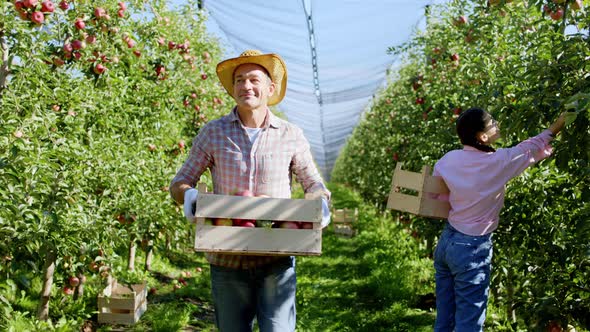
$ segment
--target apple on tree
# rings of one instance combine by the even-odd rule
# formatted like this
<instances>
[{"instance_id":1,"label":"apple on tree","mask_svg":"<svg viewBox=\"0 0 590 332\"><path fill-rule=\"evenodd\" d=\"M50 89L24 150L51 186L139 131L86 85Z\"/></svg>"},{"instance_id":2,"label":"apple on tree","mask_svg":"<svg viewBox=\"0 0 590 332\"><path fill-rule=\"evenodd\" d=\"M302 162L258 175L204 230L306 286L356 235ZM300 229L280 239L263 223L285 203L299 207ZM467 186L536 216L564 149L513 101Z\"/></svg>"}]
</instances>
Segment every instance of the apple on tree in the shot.
<instances>
[{"instance_id":1,"label":"apple on tree","mask_svg":"<svg viewBox=\"0 0 590 332\"><path fill-rule=\"evenodd\" d=\"M73 295L74 293L74 289L70 287L66 286L63 287L63 292L64 294L70 296L68 295Z\"/></svg>"},{"instance_id":2,"label":"apple on tree","mask_svg":"<svg viewBox=\"0 0 590 332\"><path fill-rule=\"evenodd\" d=\"M68 280L69 284L71 287L75 287L79 285L80 283L80 279L78 277L74 276L70 276Z\"/></svg>"}]
</instances>

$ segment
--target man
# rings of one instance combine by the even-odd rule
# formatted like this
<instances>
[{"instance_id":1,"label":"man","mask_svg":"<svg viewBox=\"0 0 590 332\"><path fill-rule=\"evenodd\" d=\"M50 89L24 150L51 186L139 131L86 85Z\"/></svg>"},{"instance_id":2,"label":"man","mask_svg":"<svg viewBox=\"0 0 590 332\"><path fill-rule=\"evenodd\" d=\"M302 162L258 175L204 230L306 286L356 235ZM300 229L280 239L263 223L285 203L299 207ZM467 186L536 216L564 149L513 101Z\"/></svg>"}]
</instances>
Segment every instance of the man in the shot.
<instances>
[{"instance_id":1,"label":"man","mask_svg":"<svg viewBox=\"0 0 590 332\"><path fill-rule=\"evenodd\" d=\"M286 93L287 71L284 61L276 54L263 54L256 50L244 51L239 57L223 61L217 65L217 74L223 86L235 100L237 104L229 114L204 126L194 140L188 159L177 173L170 186L171 195L179 203L184 205L185 216L191 221L194 216L194 206L198 192L194 187L203 172L209 167L213 179L214 193L230 195L238 191L249 190L256 195L265 195L277 198L291 198L291 174L294 173L306 192L322 196L323 215L322 226L327 226L330 218L328 203L330 193L326 188L311 156L309 144L298 127L273 115L267 107L279 103ZM294 257L230 255L207 253L206 256L211 265L211 282L217 327L223 332L251 331L255 316L261 332L272 331L295 331L296 313L295 306L296 278Z\"/></svg>"}]
</instances>

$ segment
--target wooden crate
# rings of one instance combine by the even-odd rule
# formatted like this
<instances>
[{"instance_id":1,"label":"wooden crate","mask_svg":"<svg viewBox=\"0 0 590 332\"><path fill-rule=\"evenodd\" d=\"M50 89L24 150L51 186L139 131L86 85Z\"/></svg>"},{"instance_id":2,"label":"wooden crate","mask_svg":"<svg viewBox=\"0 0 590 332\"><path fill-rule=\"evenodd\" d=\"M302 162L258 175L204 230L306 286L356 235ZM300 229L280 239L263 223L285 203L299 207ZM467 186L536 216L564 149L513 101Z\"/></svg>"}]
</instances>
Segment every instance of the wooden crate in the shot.
<instances>
[{"instance_id":1,"label":"wooden crate","mask_svg":"<svg viewBox=\"0 0 590 332\"><path fill-rule=\"evenodd\" d=\"M358 215L358 209L337 209L333 210L332 215L332 220L333 230L335 234L347 236L352 236L356 235L356 231L353 224L356 222Z\"/></svg>"},{"instance_id":2,"label":"wooden crate","mask_svg":"<svg viewBox=\"0 0 590 332\"><path fill-rule=\"evenodd\" d=\"M317 197L306 197L306 199L289 199L220 195L208 193L203 186L199 185L199 194L197 198L197 208L195 212L196 232L194 248L199 252L209 252L229 254L268 255L288 256L292 255L307 256L320 255L322 234L321 226L322 212L321 199ZM206 218L252 219L257 220L313 222L313 229L289 229L258 227L254 228L227 226L217 226L204 224Z\"/></svg>"},{"instance_id":3,"label":"wooden crate","mask_svg":"<svg viewBox=\"0 0 590 332\"><path fill-rule=\"evenodd\" d=\"M112 279L109 284L98 296L97 304L98 306L98 322L109 324L133 324L138 321L147 308L147 290L146 283L127 286L118 284L116 279Z\"/></svg>"},{"instance_id":4,"label":"wooden crate","mask_svg":"<svg viewBox=\"0 0 590 332\"><path fill-rule=\"evenodd\" d=\"M426 217L447 219L450 208L449 202L431 198L431 194L448 194L449 190L441 177L431 175L431 168L428 166L424 166L421 173L406 171L401 169L403 163L398 163L393 173L392 188L388 199L387 208L410 213ZM413 195L402 193L405 188L417 192L417 195Z\"/></svg>"}]
</instances>

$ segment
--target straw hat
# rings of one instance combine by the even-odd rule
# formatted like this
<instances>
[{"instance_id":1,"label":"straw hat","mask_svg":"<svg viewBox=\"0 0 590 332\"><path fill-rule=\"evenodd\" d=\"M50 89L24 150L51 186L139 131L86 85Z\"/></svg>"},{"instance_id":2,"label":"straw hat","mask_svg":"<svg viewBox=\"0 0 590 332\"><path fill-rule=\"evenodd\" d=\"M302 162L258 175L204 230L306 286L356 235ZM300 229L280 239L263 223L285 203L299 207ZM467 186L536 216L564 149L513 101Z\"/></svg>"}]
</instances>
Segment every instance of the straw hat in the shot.
<instances>
[{"instance_id":1,"label":"straw hat","mask_svg":"<svg viewBox=\"0 0 590 332\"><path fill-rule=\"evenodd\" d=\"M225 60L221 62L217 65L216 71L221 83L229 94L233 96L233 84L234 86L233 75L235 70L239 65L246 64L256 64L265 68L268 72L272 81L275 83L275 91L268 101L269 106L277 104L282 100L286 92L287 76L287 71L285 63L279 55L275 54L263 54L257 50L246 50L238 57Z\"/></svg>"}]
</instances>

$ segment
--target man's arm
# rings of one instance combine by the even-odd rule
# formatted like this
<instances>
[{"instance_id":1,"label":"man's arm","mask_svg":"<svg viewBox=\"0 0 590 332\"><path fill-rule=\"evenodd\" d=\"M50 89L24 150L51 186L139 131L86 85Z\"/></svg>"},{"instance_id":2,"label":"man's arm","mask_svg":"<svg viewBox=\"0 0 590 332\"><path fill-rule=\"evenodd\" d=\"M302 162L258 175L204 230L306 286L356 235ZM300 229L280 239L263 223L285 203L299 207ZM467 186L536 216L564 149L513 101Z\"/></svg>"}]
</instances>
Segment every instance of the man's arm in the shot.
<instances>
[{"instance_id":1,"label":"man's arm","mask_svg":"<svg viewBox=\"0 0 590 332\"><path fill-rule=\"evenodd\" d=\"M329 202L331 194L326 187L320 174L315 164L311 153L310 146L307 140L303 135L302 131L297 127L298 132L297 135L297 149L292 162L292 170L296 177L298 182L300 182L306 194L312 194L312 196L320 196L326 198Z\"/></svg>"},{"instance_id":2,"label":"man's arm","mask_svg":"<svg viewBox=\"0 0 590 332\"><path fill-rule=\"evenodd\" d=\"M172 197L178 204L182 205L184 202L184 195L185 191L192 188L193 187L189 184L182 181L180 181L172 184L170 188L170 193Z\"/></svg>"}]
</instances>

